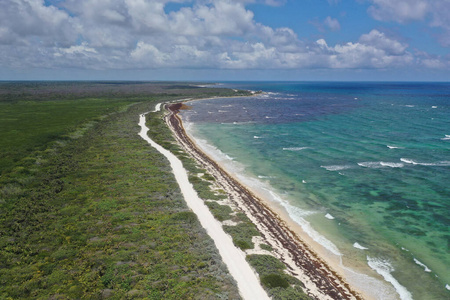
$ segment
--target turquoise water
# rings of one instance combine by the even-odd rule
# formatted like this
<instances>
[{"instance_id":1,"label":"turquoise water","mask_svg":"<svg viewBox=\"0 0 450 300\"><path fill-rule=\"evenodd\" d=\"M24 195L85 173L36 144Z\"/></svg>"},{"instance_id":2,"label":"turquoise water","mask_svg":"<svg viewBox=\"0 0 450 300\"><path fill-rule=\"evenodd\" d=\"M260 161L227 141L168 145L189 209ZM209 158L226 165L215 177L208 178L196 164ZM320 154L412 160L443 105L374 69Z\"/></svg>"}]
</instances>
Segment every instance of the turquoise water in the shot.
<instances>
[{"instance_id":1,"label":"turquoise water","mask_svg":"<svg viewBox=\"0 0 450 300\"><path fill-rule=\"evenodd\" d=\"M450 83L274 83L226 83L228 87L266 91L266 94L250 98L217 99L191 102L192 109L183 113L183 118L192 125L192 133L226 154L229 159L244 167L238 172L257 179L294 207L313 213L301 216L332 244L330 249L341 254L346 265L356 265L360 262L389 281L401 299L450 299L450 267Z\"/></svg>"}]
</instances>

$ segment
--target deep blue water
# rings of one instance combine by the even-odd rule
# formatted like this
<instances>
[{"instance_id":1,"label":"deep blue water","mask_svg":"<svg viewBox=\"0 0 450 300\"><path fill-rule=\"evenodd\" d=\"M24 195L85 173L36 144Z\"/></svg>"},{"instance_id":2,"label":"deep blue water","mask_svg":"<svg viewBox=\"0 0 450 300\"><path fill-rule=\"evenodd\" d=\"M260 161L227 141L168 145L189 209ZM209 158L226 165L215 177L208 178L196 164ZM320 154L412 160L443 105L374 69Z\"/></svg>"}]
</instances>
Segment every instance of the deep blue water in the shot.
<instances>
[{"instance_id":1,"label":"deep blue water","mask_svg":"<svg viewBox=\"0 0 450 300\"><path fill-rule=\"evenodd\" d=\"M205 100L190 103L193 109L183 113L183 119L192 124L191 131L196 137L207 141L241 166L239 173L256 178L291 207L299 208L303 212L310 212L300 216L331 243L331 248L343 255L344 263L351 265L356 261L362 262L376 272L395 278L395 289L402 299L449 299L450 278L450 83L321 83L275 82L251 83L233 82L221 86L266 92L254 97Z\"/></svg>"}]
</instances>

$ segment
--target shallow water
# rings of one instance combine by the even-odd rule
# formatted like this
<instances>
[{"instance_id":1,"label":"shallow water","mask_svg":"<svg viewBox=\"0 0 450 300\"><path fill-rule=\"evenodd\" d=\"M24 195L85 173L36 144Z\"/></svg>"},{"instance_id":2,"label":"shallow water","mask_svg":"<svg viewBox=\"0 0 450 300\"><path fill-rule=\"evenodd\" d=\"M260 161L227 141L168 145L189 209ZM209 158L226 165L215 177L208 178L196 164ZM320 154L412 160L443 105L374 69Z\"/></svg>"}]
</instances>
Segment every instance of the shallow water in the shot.
<instances>
[{"instance_id":1,"label":"shallow water","mask_svg":"<svg viewBox=\"0 0 450 300\"><path fill-rule=\"evenodd\" d=\"M284 202L291 215L301 222L306 222L323 237L321 243L343 256L344 265L357 265L361 263L378 273L394 288L401 299L448 299L450 279L450 235L449 231L450 183L450 84L438 83L226 83L230 87L265 91L269 93L255 97L206 100L190 103L193 109L182 113L190 132L222 152L227 159L234 162L238 173L255 179L276 198Z\"/></svg>"}]
</instances>

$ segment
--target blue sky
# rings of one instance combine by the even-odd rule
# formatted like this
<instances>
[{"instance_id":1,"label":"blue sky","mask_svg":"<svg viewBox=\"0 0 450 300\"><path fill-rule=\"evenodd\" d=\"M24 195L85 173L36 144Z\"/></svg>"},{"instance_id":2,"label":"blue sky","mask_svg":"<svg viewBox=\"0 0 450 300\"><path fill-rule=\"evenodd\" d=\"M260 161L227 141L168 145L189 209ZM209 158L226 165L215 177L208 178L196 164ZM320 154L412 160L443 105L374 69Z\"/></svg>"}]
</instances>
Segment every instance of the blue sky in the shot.
<instances>
[{"instance_id":1,"label":"blue sky","mask_svg":"<svg viewBox=\"0 0 450 300\"><path fill-rule=\"evenodd\" d=\"M450 81L450 0L221 0L0 0L0 80L179 80L303 80Z\"/></svg>"}]
</instances>

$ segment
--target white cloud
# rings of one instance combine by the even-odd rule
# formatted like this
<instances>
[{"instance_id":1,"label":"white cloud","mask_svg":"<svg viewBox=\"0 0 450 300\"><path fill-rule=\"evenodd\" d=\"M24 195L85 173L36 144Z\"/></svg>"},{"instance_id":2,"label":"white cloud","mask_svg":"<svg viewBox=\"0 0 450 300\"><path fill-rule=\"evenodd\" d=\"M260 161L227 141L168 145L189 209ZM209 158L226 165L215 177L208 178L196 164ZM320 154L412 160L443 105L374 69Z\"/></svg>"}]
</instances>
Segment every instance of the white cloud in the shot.
<instances>
[{"instance_id":1,"label":"white cloud","mask_svg":"<svg viewBox=\"0 0 450 300\"><path fill-rule=\"evenodd\" d=\"M430 69L441 69L441 70L450 68L450 55L447 55L447 57L442 57L435 55L431 55L425 52L417 51L416 54L417 59L418 57L419 64L422 68L423 67Z\"/></svg>"},{"instance_id":2,"label":"white cloud","mask_svg":"<svg viewBox=\"0 0 450 300\"><path fill-rule=\"evenodd\" d=\"M55 44L64 45L68 45L73 42L76 38L79 28L77 21L70 17L67 13L52 6L45 6L43 0L14 0L1 4L0 15L0 44L11 44L22 45L29 44L32 39L39 41L39 43L46 46Z\"/></svg>"},{"instance_id":3,"label":"white cloud","mask_svg":"<svg viewBox=\"0 0 450 300\"><path fill-rule=\"evenodd\" d=\"M87 43L85 42L84 42L80 45L72 46L68 48L60 48L55 54L56 57L60 57L66 55L87 55L99 53L93 48L89 47Z\"/></svg>"},{"instance_id":4,"label":"white cloud","mask_svg":"<svg viewBox=\"0 0 450 300\"><path fill-rule=\"evenodd\" d=\"M342 28L338 20L329 16L328 16L322 21L316 18L308 22L317 28L319 32L325 32L329 30L334 31L338 31Z\"/></svg>"},{"instance_id":5,"label":"white cloud","mask_svg":"<svg viewBox=\"0 0 450 300\"><path fill-rule=\"evenodd\" d=\"M132 59L136 61L141 62L145 61L148 64L152 65L152 67L158 67L166 65L170 60L170 55L162 52L154 46L150 44L147 44L143 42L139 42L134 50L130 54Z\"/></svg>"},{"instance_id":6,"label":"white cloud","mask_svg":"<svg viewBox=\"0 0 450 300\"><path fill-rule=\"evenodd\" d=\"M322 61L323 67L336 68L384 68L398 66L405 66L413 63L413 55L405 51L408 46L387 37L382 33L376 30L372 30L369 34L365 34L361 36L358 42L351 42L343 44L338 44L333 47L328 46L325 40L321 39L316 42L317 47L321 50L318 55L322 57Z\"/></svg>"},{"instance_id":7,"label":"white cloud","mask_svg":"<svg viewBox=\"0 0 450 300\"><path fill-rule=\"evenodd\" d=\"M239 36L244 35L254 28L254 24L253 17L254 17L253 13L245 8L242 4L234 3L231 1L215 1L213 6L208 6L204 5L195 7L194 16L199 19L203 26L203 32L200 34L209 35L216 35Z\"/></svg>"},{"instance_id":8,"label":"white cloud","mask_svg":"<svg viewBox=\"0 0 450 300\"><path fill-rule=\"evenodd\" d=\"M165 7L169 0L67 0L58 4L62 7L47 5L42 0L11 0L4 4L0 13L0 67L15 69L31 67L56 68L73 67L89 69L124 69L189 68L256 69L341 68L386 68L412 65L415 57L407 51L409 46L376 30L363 35L356 41L329 46L324 39L313 42L301 40L291 28L275 28L256 22L253 12L244 5L251 2L269 5L282 4L283 1L220 0L176 1L187 4L178 9L166 14ZM332 30L339 30L340 26L338 20L329 17L323 22ZM431 58L423 57L422 65L433 66ZM443 14L441 19L436 18L436 27L445 22Z\"/></svg>"},{"instance_id":9,"label":"white cloud","mask_svg":"<svg viewBox=\"0 0 450 300\"><path fill-rule=\"evenodd\" d=\"M394 21L402 23L405 22L419 20L423 20L427 13L430 7L427 0L398 0L394 1L390 0L372 0L373 4L368 11L375 19L385 21Z\"/></svg>"},{"instance_id":10,"label":"white cloud","mask_svg":"<svg viewBox=\"0 0 450 300\"><path fill-rule=\"evenodd\" d=\"M337 31L341 29L340 24L338 20L330 17L329 15L325 20L324 22L325 26L326 26L333 31Z\"/></svg>"},{"instance_id":11,"label":"white cloud","mask_svg":"<svg viewBox=\"0 0 450 300\"><path fill-rule=\"evenodd\" d=\"M383 33L376 30L372 30L369 34L364 34L359 38L360 43L380 49L384 50L387 54L394 55L400 55L404 54L408 46L407 44L403 44L391 38L389 38Z\"/></svg>"},{"instance_id":12,"label":"white cloud","mask_svg":"<svg viewBox=\"0 0 450 300\"><path fill-rule=\"evenodd\" d=\"M392 21L400 23L403 23L415 21L426 21L429 26L437 28L441 30L441 33L437 36L442 46L446 47L450 47L450 0L399 0L395 1L387 0L371 0L372 4L368 10L369 14L374 18L381 21Z\"/></svg>"}]
</instances>

